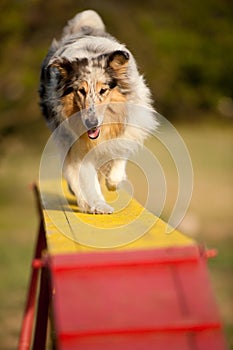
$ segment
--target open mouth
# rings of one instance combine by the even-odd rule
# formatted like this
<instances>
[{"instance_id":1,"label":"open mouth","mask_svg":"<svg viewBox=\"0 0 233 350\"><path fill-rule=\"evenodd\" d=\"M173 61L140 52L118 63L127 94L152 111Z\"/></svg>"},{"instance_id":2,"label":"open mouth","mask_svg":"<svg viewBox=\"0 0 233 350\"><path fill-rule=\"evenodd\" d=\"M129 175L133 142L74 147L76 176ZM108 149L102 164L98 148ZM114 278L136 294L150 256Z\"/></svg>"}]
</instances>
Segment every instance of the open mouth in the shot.
<instances>
[{"instance_id":1,"label":"open mouth","mask_svg":"<svg viewBox=\"0 0 233 350\"><path fill-rule=\"evenodd\" d=\"M97 139L100 133L100 128L98 127L94 127L96 128L93 128L87 131L88 137L91 139Z\"/></svg>"}]
</instances>

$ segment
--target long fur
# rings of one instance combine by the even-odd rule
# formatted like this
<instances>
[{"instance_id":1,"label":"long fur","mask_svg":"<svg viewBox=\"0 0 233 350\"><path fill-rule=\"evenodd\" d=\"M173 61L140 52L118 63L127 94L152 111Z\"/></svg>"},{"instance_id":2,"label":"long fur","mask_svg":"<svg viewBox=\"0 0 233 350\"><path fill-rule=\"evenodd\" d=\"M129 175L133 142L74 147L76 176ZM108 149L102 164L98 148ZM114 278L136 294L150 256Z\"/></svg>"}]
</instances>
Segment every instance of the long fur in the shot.
<instances>
[{"instance_id":1,"label":"long fur","mask_svg":"<svg viewBox=\"0 0 233 350\"><path fill-rule=\"evenodd\" d=\"M138 145L143 143L148 134L156 128L157 124L152 104L150 92L138 70L133 56L127 48L106 32L102 20L96 12L89 10L78 14L67 24L63 31L60 41L53 40L51 47L42 64L40 90L41 107L48 125L52 131L57 131L60 127L62 131L57 133L61 150L69 143L69 149L65 150L66 155L63 166L63 172L70 188L76 196L80 210L92 213L112 213L114 209L105 202L99 182L100 174L105 175L107 188L114 191L126 177L125 170L127 157L136 150Z\"/></svg>"}]
</instances>

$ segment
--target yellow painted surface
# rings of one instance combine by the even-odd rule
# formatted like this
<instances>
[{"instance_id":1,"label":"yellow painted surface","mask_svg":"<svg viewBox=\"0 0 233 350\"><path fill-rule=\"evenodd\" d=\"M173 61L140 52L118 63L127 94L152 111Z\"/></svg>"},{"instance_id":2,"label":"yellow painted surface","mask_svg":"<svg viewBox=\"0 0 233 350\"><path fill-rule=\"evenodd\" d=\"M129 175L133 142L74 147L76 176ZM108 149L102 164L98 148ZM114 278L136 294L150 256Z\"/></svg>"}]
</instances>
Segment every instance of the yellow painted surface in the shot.
<instances>
[{"instance_id":1,"label":"yellow painted surface","mask_svg":"<svg viewBox=\"0 0 233 350\"><path fill-rule=\"evenodd\" d=\"M196 244L195 241L176 230L170 231L166 223L142 207L134 198L130 198L129 194L123 191L115 192L106 192L105 197L115 210L113 214L107 215L100 215L86 214L79 211L74 197L69 192L66 185L63 182L53 181L40 182L40 190L42 201L43 214L49 253L54 254L94 251L102 249L112 249L116 250L135 249L146 249Z\"/></svg>"}]
</instances>

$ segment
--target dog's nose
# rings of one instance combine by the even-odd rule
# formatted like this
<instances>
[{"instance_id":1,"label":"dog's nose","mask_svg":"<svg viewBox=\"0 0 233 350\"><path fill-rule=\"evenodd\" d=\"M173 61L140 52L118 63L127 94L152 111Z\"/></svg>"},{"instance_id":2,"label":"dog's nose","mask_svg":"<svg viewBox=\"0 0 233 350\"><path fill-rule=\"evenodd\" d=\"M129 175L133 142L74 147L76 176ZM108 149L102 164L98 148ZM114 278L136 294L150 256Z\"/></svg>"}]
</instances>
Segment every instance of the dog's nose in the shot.
<instances>
[{"instance_id":1,"label":"dog's nose","mask_svg":"<svg viewBox=\"0 0 233 350\"><path fill-rule=\"evenodd\" d=\"M98 125L98 121L95 117L94 119L87 119L85 120L85 124L88 130L89 129L96 128Z\"/></svg>"}]
</instances>

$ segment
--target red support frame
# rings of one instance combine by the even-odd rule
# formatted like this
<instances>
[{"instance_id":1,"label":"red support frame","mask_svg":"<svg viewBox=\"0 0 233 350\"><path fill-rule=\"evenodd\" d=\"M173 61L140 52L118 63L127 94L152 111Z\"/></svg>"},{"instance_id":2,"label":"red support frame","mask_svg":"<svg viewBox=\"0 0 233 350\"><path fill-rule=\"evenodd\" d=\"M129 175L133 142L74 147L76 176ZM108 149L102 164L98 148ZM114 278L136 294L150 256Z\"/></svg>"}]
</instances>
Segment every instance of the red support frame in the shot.
<instances>
[{"instance_id":1,"label":"red support frame","mask_svg":"<svg viewBox=\"0 0 233 350\"><path fill-rule=\"evenodd\" d=\"M39 200L39 194L36 185L33 185L33 189L36 195L38 212L39 212L40 221L37 240L35 247L34 257L32 263L32 267L26 302L18 346L18 350L28 350L32 348L34 350L44 350L46 345L48 313L50 300L50 289L48 279L48 272L43 263L43 252L45 252L47 248L44 225L41 208ZM38 304L37 301L37 292L39 288ZM32 346L32 337L34 331L34 340ZM39 276L40 278L40 285L38 289ZM34 326L35 316L36 318L35 328Z\"/></svg>"},{"instance_id":2,"label":"red support frame","mask_svg":"<svg viewBox=\"0 0 233 350\"><path fill-rule=\"evenodd\" d=\"M19 341L18 350L26 350L31 349L31 345L33 330L35 316L36 310L36 305L38 285L39 278L40 274L40 270L42 266L42 253L45 248L46 250L46 242L45 237L44 226L41 218L35 251L34 258L32 264L32 268L29 285L25 308ZM41 273L41 281L40 290L43 286L43 279L44 281L43 273ZM46 312L46 306L42 308ZM40 304L44 303L43 299ZM41 350L44 348L42 347L39 349Z\"/></svg>"}]
</instances>

